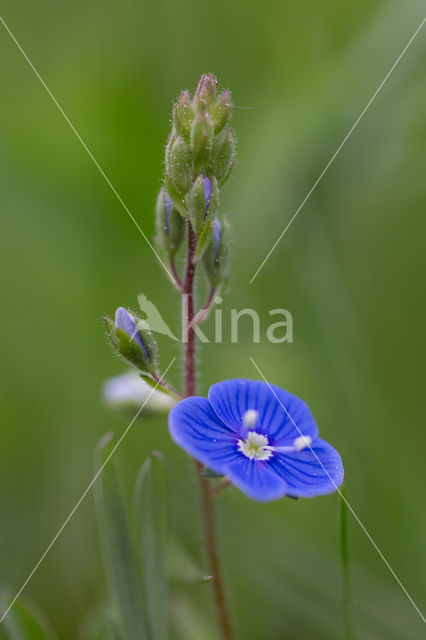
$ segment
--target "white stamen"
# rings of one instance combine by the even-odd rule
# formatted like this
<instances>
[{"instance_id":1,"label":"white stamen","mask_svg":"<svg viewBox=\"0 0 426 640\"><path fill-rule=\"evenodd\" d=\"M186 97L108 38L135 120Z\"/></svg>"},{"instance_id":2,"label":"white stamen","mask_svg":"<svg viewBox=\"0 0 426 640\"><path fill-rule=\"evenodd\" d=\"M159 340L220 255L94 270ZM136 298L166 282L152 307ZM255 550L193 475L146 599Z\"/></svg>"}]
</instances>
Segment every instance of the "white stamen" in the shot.
<instances>
[{"instance_id":1,"label":"white stamen","mask_svg":"<svg viewBox=\"0 0 426 640\"><path fill-rule=\"evenodd\" d=\"M312 438L309 436L302 436L304 435L300 436L295 439L293 444L297 451L299 452L306 448L306 447L310 447L310 446L312 442Z\"/></svg>"},{"instance_id":2,"label":"white stamen","mask_svg":"<svg viewBox=\"0 0 426 640\"><path fill-rule=\"evenodd\" d=\"M250 431L246 439L244 440L239 440L237 444L239 450L247 457L251 459L262 460L268 460L273 454L273 453L268 446L268 440L267 436L258 433L254 431Z\"/></svg>"},{"instance_id":3,"label":"white stamen","mask_svg":"<svg viewBox=\"0 0 426 640\"><path fill-rule=\"evenodd\" d=\"M244 413L243 418L243 425L248 428L253 427L256 425L258 418L259 415L257 411L253 409L249 409Z\"/></svg>"}]
</instances>

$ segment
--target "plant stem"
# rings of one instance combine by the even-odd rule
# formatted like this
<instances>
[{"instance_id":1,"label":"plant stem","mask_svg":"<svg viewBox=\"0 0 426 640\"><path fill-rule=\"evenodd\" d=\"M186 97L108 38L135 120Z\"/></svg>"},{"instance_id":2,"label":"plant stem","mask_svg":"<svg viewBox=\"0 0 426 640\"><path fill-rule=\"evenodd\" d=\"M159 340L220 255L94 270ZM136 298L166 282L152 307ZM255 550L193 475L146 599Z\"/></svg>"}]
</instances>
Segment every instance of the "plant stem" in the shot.
<instances>
[{"instance_id":1,"label":"plant stem","mask_svg":"<svg viewBox=\"0 0 426 640\"><path fill-rule=\"evenodd\" d=\"M207 316L209 314L210 308L212 304L214 295L216 291L214 287L211 287L206 301L203 307L199 310L194 319L194 322L197 324L204 320Z\"/></svg>"},{"instance_id":2,"label":"plant stem","mask_svg":"<svg viewBox=\"0 0 426 640\"><path fill-rule=\"evenodd\" d=\"M202 474L203 467L199 462L195 462L201 497L206 551L209 569L209 573L213 576L212 583L217 616L222 640L232 640L231 624L225 595L217 545L214 508L214 498L211 488L210 480ZM196 248L197 240L189 222L188 225L188 250L186 272L182 290L183 296L183 320L185 324L183 334L185 338L185 372L184 376L185 392L185 397L195 395L196 391L195 364L195 345L196 335L192 325L194 317L194 280L196 265L193 264L193 258Z\"/></svg>"},{"instance_id":3,"label":"plant stem","mask_svg":"<svg viewBox=\"0 0 426 640\"><path fill-rule=\"evenodd\" d=\"M179 275L177 271L175 261L173 257L170 260L170 265L173 277L177 286L182 292L183 284Z\"/></svg>"}]
</instances>

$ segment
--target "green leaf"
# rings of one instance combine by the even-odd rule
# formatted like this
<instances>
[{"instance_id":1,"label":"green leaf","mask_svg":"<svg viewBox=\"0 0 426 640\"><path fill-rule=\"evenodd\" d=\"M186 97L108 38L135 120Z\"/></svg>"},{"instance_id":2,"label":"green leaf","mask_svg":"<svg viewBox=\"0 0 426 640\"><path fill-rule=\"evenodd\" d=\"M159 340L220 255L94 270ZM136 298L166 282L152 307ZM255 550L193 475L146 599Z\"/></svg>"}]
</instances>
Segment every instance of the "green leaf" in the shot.
<instances>
[{"instance_id":1,"label":"green leaf","mask_svg":"<svg viewBox=\"0 0 426 640\"><path fill-rule=\"evenodd\" d=\"M109 434L100 441L97 447L95 457L95 464L96 470L102 469L101 473L95 484L95 500L104 566L108 584L114 604L117 610L123 638L127 640L145 640L146 632L141 579L138 570L137 557L132 542L116 461L112 455L113 449L111 441L113 435Z\"/></svg>"},{"instance_id":2,"label":"green leaf","mask_svg":"<svg viewBox=\"0 0 426 640\"><path fill-rule=\"evenodd\" d=\"M55 635L43 613L36 608L32 603L25 602L24 605L21 599L13 604L3 621L8 637L14 640L57 640ZM7 610L13 600L11 594L3 592L0 599L2 613Z\"/></svg>"},{"instance_id":3,"label":"green leaf","mask_svg":"<svg viewBox=\"0 0 426 640\"><path fill-rule=\"evenodd\" d=\"M145 461L138 475L135 490L135 503L139 526L139 532L146 599L151 635L156 640L168 640L168 599L167 582L165 568L165 555L167 524L165 486L165 475L162 455L154 451Z\"/></svg>"}]
</instances>

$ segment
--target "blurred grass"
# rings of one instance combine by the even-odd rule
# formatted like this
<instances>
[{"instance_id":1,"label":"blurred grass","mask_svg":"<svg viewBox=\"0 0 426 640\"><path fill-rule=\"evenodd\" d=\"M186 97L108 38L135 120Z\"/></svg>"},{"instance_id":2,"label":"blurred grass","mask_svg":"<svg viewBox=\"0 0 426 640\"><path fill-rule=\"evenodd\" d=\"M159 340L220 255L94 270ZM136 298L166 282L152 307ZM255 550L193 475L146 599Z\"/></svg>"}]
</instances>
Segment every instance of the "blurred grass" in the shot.
<instances>
[{"instance_id":1,"label":"blurred grass","mask_svg":"<svg viewBox=\"0 0 426 640\"><path fill-rule=\"evenodd\" d=\"M251 344L248 323L238 343L203 346L200 391L223 377L257 376L248 358L251 354L268 378L304 397L312 406L323 436L337 446L344 458L348 499L415 600L424 602L424 462L424 329L426 314L423 298L426 257L424 249L426 188L424 177L426 91L424 81L426 31L417 38L255 282L248 285L253 274L423 17L424 4L416 1L339 3L335 1L200 3L82 2L2 3L2 15L145 232L153 234L152 210L161 177L163 148L168 133L171 102L182 88L193 88L201 71L213 71L233 92L240 157L239 168L223 199L235 229L233 292L222 304L225 319L231 308L257 308L266 326L269 309L285 306L294 315L295 343L290 345ZM104 341L101 316L121 304L134 306L140 290L155 302L176 329L180 318L167 283L153 255L5 31L0 29L3 90L0 111L1 266L3 301L0 468L0 582L18 589L92 477L92 449L101 435L112 428L121 434L127 418L110 415L99 402L101 380L121 370ZM278 637L333 640L342 636L336 497L258 506L231 489L220 507L223 551L232 602L241 638ZM93 501L86 500L25 591L44 610L64 640L77 637L78 621L101 599L105 589L96 534ZM355 522L349 520L355 623L358 638L419 639L422 622ZM152 419L136 424L121 447L131 483L142 460L152 447L165 452L171 479L172 530L187 553L203 566L196 510L197 496L187 459L169 442L164 421ZM175 606L187 611L191 597L208 617L207 588L177 583ZM163 341L162 362L166 367L177 347ZM176 365L173 378L178 382L181 365Z\"/></svg>"}]
</instances>

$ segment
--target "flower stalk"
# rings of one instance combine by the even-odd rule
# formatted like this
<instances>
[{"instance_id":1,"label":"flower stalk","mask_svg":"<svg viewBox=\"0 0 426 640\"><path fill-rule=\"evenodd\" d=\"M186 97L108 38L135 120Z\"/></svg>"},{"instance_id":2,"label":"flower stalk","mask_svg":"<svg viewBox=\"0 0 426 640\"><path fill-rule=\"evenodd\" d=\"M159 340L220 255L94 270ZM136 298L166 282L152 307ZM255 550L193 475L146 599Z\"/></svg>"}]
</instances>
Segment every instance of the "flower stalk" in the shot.
<instances>
[{"instance_id":1,"label":"flower stalk","mask_svg":"<svg viewBox=\"0 0 426 640\"><path fill-rule=\"evenodd\" d=\"M218 550L214 506L214 496L210 479L203 475L203 465L194 460L201 498L205 543L209 572L212 576L211 582L213 591L216 611L222 640L232 640L232 632L229 612L226 600ZM183 316L185 323L186 336L184 362L184 393L186 398L196 394L196 375L195 366L196 344L196 336L193 323L196 319L194 307L194 282L196 266L193 262L193 257L196 249L197 239L189 222L188 225L188 247L186 273L182 291Z\"/></svg>"}]
</instances>

